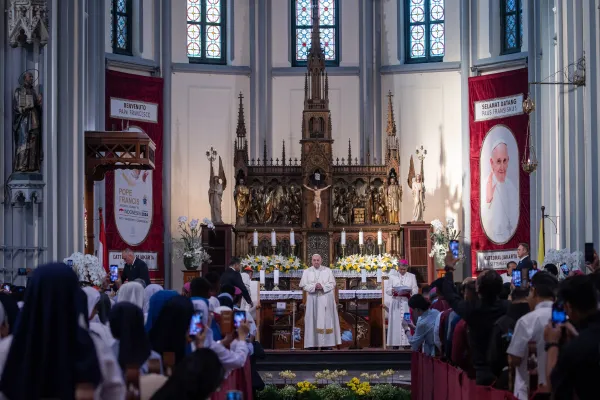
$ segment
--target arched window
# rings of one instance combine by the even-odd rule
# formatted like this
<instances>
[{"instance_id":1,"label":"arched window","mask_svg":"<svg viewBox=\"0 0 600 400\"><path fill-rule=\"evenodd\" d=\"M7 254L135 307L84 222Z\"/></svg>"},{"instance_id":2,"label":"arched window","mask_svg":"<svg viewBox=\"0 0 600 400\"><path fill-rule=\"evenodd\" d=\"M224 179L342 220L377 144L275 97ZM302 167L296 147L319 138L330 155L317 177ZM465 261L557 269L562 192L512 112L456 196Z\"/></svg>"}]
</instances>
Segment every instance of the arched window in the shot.
<instances>
[{"instance_id":1,"label":"arched window","mask_svg":"<svg viewBox=\"0 0 600 400\"><path fill-rule=\"evenodd\" d=\"M295 66L301 66L306 65L307 56L311 46L312 22L312 13L313 7L319 7L320 41L325 54L326 64L335 66L339 65L339 13L338 0L291 0L292 16L291 24L292 28L292 64Z\"/></svg>"},{"instance_id":2,"label":"arched window","mask_svg":"<svg viewBox=\"0 0 600 400\"><path fill-rule=\"evenodd\" d=\"M406 30L405 35L406 41L406 63L413 63L430 62L443 61L445 50L445 25L444 21L445 17L444 0L405 0L405 12Z\"/></svg>"},{"instance_id":3,"label":"arched window","mask_svg":"<svg viewBox=\"0 0 600 400\"><path fill-rule=\"evenodd\" d=\"M111 18L110 35L113 52L119 54L132 55L132 0L111 0Z\"/></svg>"},{"instance_id":4,"label":"arched window","mask_svg":"<svg viewBox=\"0 0 600 400\"><path fill-rule=\"evenodd\" d=\"M522 18L522 9L521 0L500 0L501 14L501 33L502 43L501 54L509 54L521 51L523 31Z\"/></svg>"},{"instance_id":5,"label":"arched window","mask_svg":"<svg viewBox=\"0 0 600 400\"><path fill-rule=\"evenodd\" d=\"M190 62L201 63L207 63L226 64L226 25L226 0L187 0L187 55Z\"/></svg>"}]
</instances>

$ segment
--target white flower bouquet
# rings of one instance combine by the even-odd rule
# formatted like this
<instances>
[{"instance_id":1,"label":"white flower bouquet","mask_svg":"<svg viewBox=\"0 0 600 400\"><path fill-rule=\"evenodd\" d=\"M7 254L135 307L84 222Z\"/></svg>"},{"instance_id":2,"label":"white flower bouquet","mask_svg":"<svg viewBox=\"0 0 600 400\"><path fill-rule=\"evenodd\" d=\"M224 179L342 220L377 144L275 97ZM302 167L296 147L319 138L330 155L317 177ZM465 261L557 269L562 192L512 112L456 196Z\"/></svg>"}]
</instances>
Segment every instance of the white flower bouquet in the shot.
<instances>
[{"instance_id":1,"label":"white flower bouquet","mask_svg":"<svg viewBox=\"0 0 600 400\"><path fill-rule=\"evenodd\" d=\"M583 253L578 251L576 252L572 252L568 249L549 249L544 256L544 265L550 264L554 264L559 270L559 276L564 274L560 268L561 266L566 264L569 270L583 270L582 266L584 261Z\"/></svg>"},{"instance_id":2,"label":"white flower bouquet","mask_svg":"<svg viewBox=\"0 0 600 400\"><path fill-rule=\"evenodd\" d=\"M85 255L79 252L76 252L62 261L69 266L69 261L71 261L73 270L76 272L81 282L88 282L95 286L101 286L106 276L106 272L97 257L89 254Z\"/></svg>"},{"instance_id":3,"label":"white flower bouquet","mask_svg":"<svg viewBox=\"0 0 600 400\"><path fill-rule=\"evenodd\" d=\"M177 249L176 253L178 256L183 258L184 264L187 269L195 269L203 263L211 263L211 258L202 245L202 229L204 224L209 229L214 230L214 225L208 218L204 218L201 225L199 219L192 219L188 221L188 216L180 216L178 219L178 229L181 234L181 248Z\"/></svg>"},{"instance_id":4,"label":"white flower bouquet","mask_svg":"<svg viewBox=\"0 0 600 400\"><path fill-rule=\"evenodd\" d=\"M391 269L397 268L399 262L398 258L388 253L377 255L351 255L339 259L333 267L341 271L354 271L359 272L363 269L370 271L375 271L379 269L383 272L387 272Z\"/></svg>"},{"instance_id":5,"label":"white flower bouquet","mask_svg":"<svg viewBox=\"0 0 600 400\"><path fill-rule=\"evenodd\" d=\"M276 255L268 256L257 256L249 255L241 260L241 264L242 268L251 267L253 271L259 271L263 270L267 273L271 273L276 269L280 271L285 272L308 268L298 257L293 255L291 256Z\"/></svg>"},{"instance_id":6,"label":"white flower bouquet","mask_svg":"<svg viewBox=\"0 0 600 400\"><path fill-rule=\"evenodd\" d=\"M445 228L441 221L437 219L431 222L433 229L433 233L431 234L432 244L432 249L429 256L434 258L438 266L444 267L445 263L445 258L449 249L449 243L453 240L459 240L461 232L454 228L454 219L448 217Z\"/></svg>"}]
</instances>

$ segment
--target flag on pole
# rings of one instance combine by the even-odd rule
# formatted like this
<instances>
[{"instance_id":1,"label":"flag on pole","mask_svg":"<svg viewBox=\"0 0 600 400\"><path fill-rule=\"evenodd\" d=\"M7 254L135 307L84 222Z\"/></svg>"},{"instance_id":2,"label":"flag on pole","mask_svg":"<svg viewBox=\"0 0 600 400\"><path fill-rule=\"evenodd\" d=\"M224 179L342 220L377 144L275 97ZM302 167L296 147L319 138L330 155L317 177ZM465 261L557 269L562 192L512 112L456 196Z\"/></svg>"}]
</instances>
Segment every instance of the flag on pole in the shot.
<instances>
[{"instance_id":1,"label":"flag on pole","mask_svg":"<svg viewBox=\"0 0 600 400\"><path fill-rule=\"evenodd\" d=\"M106 237L103 219L102 208L99 208L99 239L98 258L102 267L103 267L108 274L108 270L109 272L107 246Z\"/></svg>"},{"instance_id":2,"label":"flag on pole","mask_svg":"<svg viewBox=\"0 0 600 400\"><path fill-rule=\"evenodd\" d=\"M537 256L538 264L539 268L543 268L544 257L545 253L545 244L543 226L543 220L544 219L540 220L539 230L538 249L538 258Z\"/></svg>"}]
</instances>

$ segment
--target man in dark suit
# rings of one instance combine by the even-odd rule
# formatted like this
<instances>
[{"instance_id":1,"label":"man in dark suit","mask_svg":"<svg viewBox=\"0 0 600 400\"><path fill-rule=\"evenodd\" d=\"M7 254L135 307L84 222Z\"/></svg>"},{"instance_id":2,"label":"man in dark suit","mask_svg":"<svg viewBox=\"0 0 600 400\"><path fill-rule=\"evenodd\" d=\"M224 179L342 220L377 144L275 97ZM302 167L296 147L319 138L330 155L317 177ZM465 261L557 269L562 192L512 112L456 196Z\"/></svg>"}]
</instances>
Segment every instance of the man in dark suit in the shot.
<instances>
[{"instance_id":1,"label":"man in dark suit","mask_svg":"<svg viewBox=\"0 0 600 400\"><path fill-rule=\"evenodd\" d=\"M527 270L527 272L533 269L533 264L530 258L529 252L530 250L528 243L520 243L517 249L517 256L519 257L519 261L517 264L517 270Z\"/></svg>"},{"instance_id":2,"label":"man in dark suit","mask_svg":"<svg viewBox=\"0 0 600 400\"><path fill-rule=\"evenodd\" d=\"M226 285L230 285L238 288L242 293L242 295L246 302L253 308L253 303L249 293L242 279L240 271L241 266L239 258L233 257L228 266L221 276L220 283L222 287Z\"/></svg>"},{"instance_id":3,"label":"man in dark suit","mask_svg":"<svg viewBox=\"0 0 600 400\"><path fill-rule=\"evenodd\" d=\"M119 284L125 283L127 281L132 282L136 279L141 279L145 281L147 286L151 283L150 281L148 269L147 264L143 261L137 258L132 250L128 248L122 252L122 257L125 262L125 265L121 275L121 278Z\"/></svg>"}]
</instances>

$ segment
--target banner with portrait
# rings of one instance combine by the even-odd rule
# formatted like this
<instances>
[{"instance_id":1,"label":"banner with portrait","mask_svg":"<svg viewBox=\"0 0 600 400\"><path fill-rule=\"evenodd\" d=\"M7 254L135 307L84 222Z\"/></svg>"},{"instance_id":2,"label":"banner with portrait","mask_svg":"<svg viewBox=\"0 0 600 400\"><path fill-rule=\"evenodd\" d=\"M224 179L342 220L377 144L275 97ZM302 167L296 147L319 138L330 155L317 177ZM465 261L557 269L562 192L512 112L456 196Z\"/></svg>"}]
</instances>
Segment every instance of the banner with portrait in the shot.
<instances>
[{"instance_id":1,"label":"banner with portrait","mask_svg":"<svg viewBox=\"0 0 600 400\"><path fill-rule=\"evenodd\" d=\"M163 90L163 79L136 75L106 70L106 122L107 130L125 131L134 131L146 133L156 144L155 170L119 169L106 174L106 232L109 254L116 257L120 255L120 251L126 248L131 248L137 256L151 254L152 263L147 261L151 279L164 280L163 257L163 243L164 225L162 207L163 160L162 155L163 131L162 112Z\"/></svg>"},{"instance_id":2,"label":"banner with portrait","mask_svg":"<svg viewBox=\"0 0 600 400\"><path fill-rule=\"evenodd\" d=\"M504 269L508 261L517 260L516 250L520 241L529 243L530 235L530 192L529 175L522 170L521 161L526 144L528 117L523 113L522 104L528 92L528 79L527 68L518 70L469 78L469 97L471 200L471 255L473 274L485 268Z\"/></svg>"}]
</instances>

